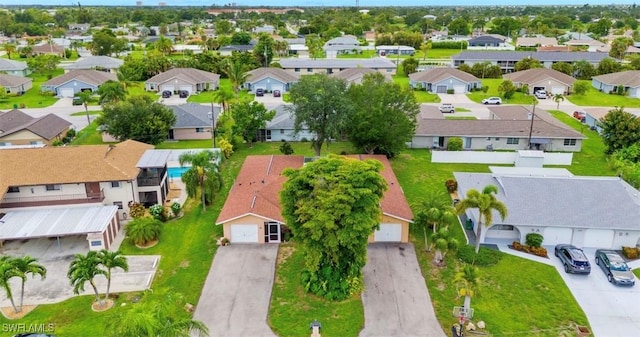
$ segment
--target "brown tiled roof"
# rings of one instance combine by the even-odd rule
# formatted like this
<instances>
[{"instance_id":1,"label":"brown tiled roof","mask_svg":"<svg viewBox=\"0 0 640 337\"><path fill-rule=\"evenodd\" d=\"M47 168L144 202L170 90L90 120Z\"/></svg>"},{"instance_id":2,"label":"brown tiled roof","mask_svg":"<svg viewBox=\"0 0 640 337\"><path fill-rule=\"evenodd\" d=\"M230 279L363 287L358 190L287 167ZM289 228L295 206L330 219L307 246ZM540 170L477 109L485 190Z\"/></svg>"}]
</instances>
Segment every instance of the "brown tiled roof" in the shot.
<instances>
[{"instance_id":1,"label":"brown tiled roof","mask_svg":"<svg viewBox=\"0 0 640 337\"><path fill-rule=\"evenodd\" d=\"M39 54L43 53L46 54L46 53L61 54L64 52L64 48L58 45L54 44L50 45L51 44L43 44L45 45L35 46L33 48L33 52Z\"/></svg>"},{"instance_id":2,"label":"brown tiled roof","mask_svg":"<svg viewBox=\"0 0 640 337\"><path fill-rule=\"evenodd\" d=\"M331 74L332 77L339 78L344 80L348 82L352 82L363 77L364 75L368 74L372 74L379 73L383 75L386 81L392 81L391 75L387 73L381 73L376 70L368 68L350 68Z\"/></svg>"},{"instance_id":3,"label":"brown tiled roof","mask_svg":"<svg viewBox=\"0 0 640 337\"><path fill-rule=\"evenodd\" d=\"M570 51L574 50L570 47L572 46L541 46L536 49L538 51L544 52L563 51Z\"/></svg>"},{"instance_id":4,"label":"brown tiled roof","mask_svg":"<svg viewBox=\"0 0 640 337\"><path fill-rule=\"evenodd\" d=\"M47 140L50 140L61 133L69 127L71 123L53 114L48 114L38 118L34 118L18 110L13 110L0 114L0 138L24 130L28 130L37 135Z\"/></svg>"},{"instance_id":5,"label":"brown tiled roof","mask_svg":"<svg viewBox=\"0 0 640 337\"><path fill-rule=\"evenodd\" d=\"M13 87L32 82L31 78L4 74L0 74L0 86L2 86L6 88L9 87Z\"/></svg>"},{"instance_id":6,"label":"brown tiled roof","mask_svg":"<svg viewBox=\"0 0 640 337\"><path fill-rule=\"evenodd\" d=\"M260 155L247 157L230 191L227 199L216 221L218 225L246 215L251 214L275 221L284 222L280 209L279 194L286 179L281 173L286 168L301 168L304 163L304 156ZM389 190L385 194L381 203L383 213L392 216L408 220L413 218L412 214L401 188L386 157L382 156L350 156L362 160L371 158L380 160L385 168L381 173L389 185Z\"/></svg>"},{"instance_id":7,"label":"brown tiled roof","mask_svg":"<svg viewBox=\"0 0 640 337\"><path fill-rule=\"evenodd\" d=\"M94 145L34 148L8 149L0 151L0 199L3 198L9 186L21 186L92 182L132 180L136 178L139 171L136 164L145 151L154 146L131 140L128 140L114 145Z\"/></svg>"},{"instance_id":8,"label":"brown tiled roof","mask_svg":"<svg viewBox=\"0 0 640 337\"><path fill-rule=\"evenodd\" d=\"M220 75L193 68L174 68L159 74L147 80L146 83L162 83L176 77L181 79L188 83L196 84L199 83L204 83L209 82L216 83L220 80Z\"/></svg>"},{"instance_id":9,"label":"brown tiled roof","mask_svg":"<svg viewBox=\"0 0 640 337\"><path fill-rule=\"evenodd\" d=\"M249 75L246 81L248 83L254 83L263 79L269 77L276 79L284 83L289 83L298 82L300 75L296 73L289 72L279 68L275 68L267 67L269 68L262 67L249 71L248 74Z\"/></svg>"},{"instance_id":10,"label":"brown tiled roof","mask_svg":"<svg viewBox=\"0 0 640 337\"><path fill-rule=\"evenodd\" d=\"M412 81L421 82L435 83L441 81L450 77L454 77L464 82L481 82L478 78L473 75L457 69L453 68L433 68L427 70L410 74L409 77Z\"/></svg>"},{"instance_id":11,"label":"brown tiled roof","mask_svg":"<svg viewBox=\"0 0 640 337\"><path fill-rule=\"evenodd\" d=\"M519 37L516 41L516 46L534 46L538 45L543 46L551 46L556 45L558 44L556 38L548 37Z\"/></svg>"},{"instance_id":12,"label":"brown tiled roof","mask_svg":"<svg viewBox=\"0 0 640 337\"><path fill-rule=\"evenodd\" d=\"M44 86L58 86L63 84L72 80L77 80L89 84L93 85L98 86L110 80L117 81L117 75L112 73L94 70L73 70L69 72L59 76L47 81L42 84Z\"/></svg>"},{"instance_id":13,"label":"brown tiled roof","mask_svg":"<svg viewBox=\"0 0 640 337\"><path fill-rule=\"evenodd\" d=\"M629 71L625 71L596 76L592 78L607 85L621 85L631 87L635 87L640 86L640 70L631 70Z\"/></svg>"},{"instance_id":14,"label":"brown tiled roof","mask_svg":"<svg viewBox=\"0 0 640 337\"><path fill-rule=\"evenodd\" d=\"M538 83L545 80L550 79L560 82L568 86L572 86L576 79L570 76L558 71L552 69L542 68L535 68L511 73L503 75L503 78L508 79L515 83L524 83L528 84L533 83Z\"/></svg>"}]
</instances>

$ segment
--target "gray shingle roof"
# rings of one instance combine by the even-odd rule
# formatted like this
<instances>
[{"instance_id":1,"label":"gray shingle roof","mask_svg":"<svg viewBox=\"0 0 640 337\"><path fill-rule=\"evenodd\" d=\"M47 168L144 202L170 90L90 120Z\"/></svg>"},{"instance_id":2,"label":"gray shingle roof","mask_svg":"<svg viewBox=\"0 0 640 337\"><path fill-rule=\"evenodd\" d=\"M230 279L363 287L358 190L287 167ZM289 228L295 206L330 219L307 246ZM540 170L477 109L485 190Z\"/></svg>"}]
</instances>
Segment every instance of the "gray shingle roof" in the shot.
<instances>
[{"instance_id":1,"label":"gray shingle roof","mask_svg":"<svg viewBox=\"0 0 640 337\"><path fill-rule=\"evenodd\" d=\"M363 77L365 74L381 73L375 70L367 68L350 68L334 73L332 73L331 76L345 80L349 83L359 79ZM386 81L392 81L392 76L387 73L382 73Z\"/></svg>"},{"instance_id":2,"label":"gray shingle roof","mask_svg":"<svg viewBox=\"0 0 640 337\"><path fill-rule=\"evenodd\" d=\"M508 79L515 83L537 83L548 79L552 79L570 86L577 80L570 76L560 72L553 69L541 68L537 68L535 69L529 69L521 71L511 73L503 75L503 78Z\"/></svg>"},{"instance_id":3,"label":"gray shingle roof","mask_svg":"<svg viewBox=\"0 0 640 337\"><path fill-rule=\"evenodd\" d=\"M290 129L290 130L294 129L294 118L291 110L290 110L293 106L289 104L283 104L271 109L277 111L274 117L271 121L267 121L266 125L266 129Z\"/></svg>"},{"instance_id":4,"label":"gray shingle roof","mask_svg":"<svg viewBox=\"0 0 640 337\"><path fill-rule=\"evenodd\" d=\"M26 77L16 76L4 74L0 74L0 86L2 86L6 88L9 87L13 87L32 82L31 78Z\"/></svg>"},{"instance_id":5,"label":"gray shingle roof","mask_svg":"<svg viewBox=\"0 0 640 337\"><path fill-rule=\"evenodd\" d=\"M147 80L146 83L161 83L165 82L170 79L177 77L183 80L188 83L194 84L211 82L212 83L216 83L220 80L220 75L193 68L174 68L159 74Z\"/></svg>"},{"instance_id":6,"label":"gray shingle roof","mask_svg":"<svg viewBox=\"0 0 640 337\"><path fill-rule=\"evenodd\" d=\"M631 87L636 87L640 86L640 70L635 70L631 71L626 71L607 74L593 77L593 79L605 84L612 85L621 85Z\"/></svg>"},{"instance_id":7,"label":"gray shingle roof","mask_svg":"<svg viewBox=\"0 0 640 337\"><path fill-rule=\"evenodd\" d=\"M16 61L3 58L0 58L0 71L18 71L23 70L28 68L27 63L25 62Z\"/></svg>"},{"instance_id":8,"label":"gray shingle roof","mask_svg":"<svg viewBox=\"0 0 640 337\"><path fill-rule=\"evenodd\" d=\"M123 60L106 56L91 56L85 57L79 59L75 62L67 66L66 69L93 69L97 68L110 69L116 69L120 67L124 62Z\"/></svg>"},{"instance_id":9,"label":"gray shingle roof","mask_svg":"<svg viewBox=\"0 0 640 337\"><path fill-rule=\"evenodd\" d=\"M523 51L470 51L468 50L452 56L452 60L485 61L519 61L526 57L530 57L543 62L561 61L568 62L583 60L596 63L605 58L609 57L608 53L596 52L545 52Z\"/></svg>"},{"instance_id":10,"label":"gray shingle roof","mask_svg":"<svg viewBox=\"0 0 640 337\"><path fill-rule=\"evenodd\" d=\"M19 110L13 110L0 114L0 138L22 130L28 130L37 135L45 139L50 140L61 133L71 125L71 123L54 114L50 114L37 118L32 117Z\"/></svg>"},{"instance_id":11,"label":"gray shingle roof","mask_svg":"<svg viewBox=\"0 0 640 337\"><path fill-rule=\"evenodd\" d=\"M358 67L376 69L395 69L396 65L388 59L384 58L352 59L314 59L292 58L281 59L280 62L281 66L286 69L299 68L360 68Z\"/></svg>"},{"instance_id":12,"label":"gray shingle roof","mask_svg":"<svg viewBox=\"0 0 640 337\"><path fill-rule=\"evenodd\" d=\"M504 43L506 39L504 39L489 35L481 35L468 40L469 44L474 43Z\"/></svg>"},{"instance_id":13,"label":"gray shingle roof","mask_svg":"<svg viewBox=\"0 0 640 337\"><path fill-rule=\"evenodd\" d=\"M279 68L268 68L262 67L249 71L248 74L247 83L254 83L268 77L278 80L284 83L293 83L299 80L300 75L296 73L292 73Z\"/></svg>"},{"instance_id":14,"label":"gray shingle roof","mask_svg":"<svg viewBox=\"0 0 640 337\"><path fill-rule=\"evenodd\" d=\"M637 190L618 177L577 177L565 178L559 177L503 176L495 174L453 172L462 196L471 188L479 190L490 183L500 188L496 197L507 205L508 215L504 222L498 216L494 216L494 224L535 225L540 226L614 229L638 229L638 220L640 216L640 202Z\"/></svg>"},{"instance_id":15,"label":"gray shingle roof","mask_svg":"<svg viewBox=\"0 0 640 337\"><path fill-rule=\"evenodd\" d=\"M453 68L433 68L427 70L410 74L409 77L412 81L419 82L436 83L449 78L454 77L464 82L470 83L477 82L482 82L478 78L473 75L463 71Z\"/></svg>"},{"instance_id":16,"label":"gray shingle roof","mask_svg":"<svg viewBox=\"0 0 640 337\"><path fill-rule=\"evenodd\" d=\"M203 128L212 126L212 121L209 117L212 107L208 105L203 105L192 103L187 104L168 106L173 112L176 117L176 121L173 128ZM215 106L213 108L216 120L219 117L220 111L219 107Z\"/></svg>"},{"instance_id":17,"label":"gray shingle roof","mask_svg":"<svg viewBox=\"0 0 640 337\"><path fill-rule=\"evenodd\" d=\"M93 85L98 86L109 80L117 81L117 77L115 74L102 71L92 70L72 70L72 71L51 79L43 83L42 86L51 86L55 87L63 84L72 80L77 80L89 84Z\"/></svg>"}]
</instances>

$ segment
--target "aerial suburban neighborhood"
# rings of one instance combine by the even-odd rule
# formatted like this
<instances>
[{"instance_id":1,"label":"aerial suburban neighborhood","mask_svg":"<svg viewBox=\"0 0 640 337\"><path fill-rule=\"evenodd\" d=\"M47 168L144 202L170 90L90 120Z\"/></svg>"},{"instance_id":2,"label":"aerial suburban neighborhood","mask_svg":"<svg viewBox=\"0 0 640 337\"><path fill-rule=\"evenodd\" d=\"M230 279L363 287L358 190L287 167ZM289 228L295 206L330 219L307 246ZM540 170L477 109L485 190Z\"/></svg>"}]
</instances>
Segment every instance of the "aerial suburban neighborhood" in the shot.
<instances>
[{"instance_id":1,"label":"aerial suburban neighborhood","mask_svg":"<svg viewBox=\"0 0 640 337\"><path fill-rule=\"evenodd\" d=\"M363 3L314 6L293 3L264 6L180 4L134 1L124 4L0 5L0 337L103 336L205 336L250 337L272 336L401 337L521 336L638 337L640 333L640 214L640 9L634 5L492 5L371 6Z\"/></svg>"}]
</instances>

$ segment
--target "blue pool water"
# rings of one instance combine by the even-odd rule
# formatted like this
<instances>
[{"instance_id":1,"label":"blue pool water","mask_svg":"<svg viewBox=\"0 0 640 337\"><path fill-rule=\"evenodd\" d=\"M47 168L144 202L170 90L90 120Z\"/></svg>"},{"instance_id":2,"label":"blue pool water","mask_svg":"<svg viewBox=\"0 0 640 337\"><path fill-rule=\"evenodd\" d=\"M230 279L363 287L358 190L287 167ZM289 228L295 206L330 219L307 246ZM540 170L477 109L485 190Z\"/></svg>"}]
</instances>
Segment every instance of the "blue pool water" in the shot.
<instances>
[{"instance_id":1,"label":"blue pool water","mask_svg":"<svg viewBox=\"0 0 640 337\"><path fill-rule=\"evenodd\" d=\"M180 178L184 173L185 172L191 168L189 167L168 167L168 172L169 178Z\"/></svg>"}]
</instances>

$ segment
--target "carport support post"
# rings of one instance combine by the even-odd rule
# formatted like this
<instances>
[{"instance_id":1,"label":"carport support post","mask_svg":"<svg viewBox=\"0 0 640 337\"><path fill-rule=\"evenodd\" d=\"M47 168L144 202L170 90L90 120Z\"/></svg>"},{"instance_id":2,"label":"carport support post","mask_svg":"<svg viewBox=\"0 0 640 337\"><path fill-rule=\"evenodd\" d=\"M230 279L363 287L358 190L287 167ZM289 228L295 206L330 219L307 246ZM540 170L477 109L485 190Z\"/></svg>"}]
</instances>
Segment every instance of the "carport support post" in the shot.
<instances>
[{"instance_id":1,"label":"carport support post","mask_svg":"<svg viewBox=\"0 0 640 337\"><path fill-rule=\"evenodd\" d=\"M59 236L55 237L57 238L58 249L60 253L62 251L61 247L60 238Z\"/></svg>"}]
</instances>

